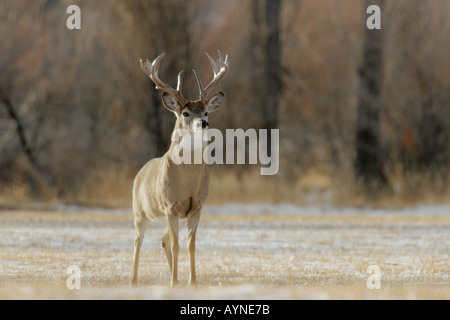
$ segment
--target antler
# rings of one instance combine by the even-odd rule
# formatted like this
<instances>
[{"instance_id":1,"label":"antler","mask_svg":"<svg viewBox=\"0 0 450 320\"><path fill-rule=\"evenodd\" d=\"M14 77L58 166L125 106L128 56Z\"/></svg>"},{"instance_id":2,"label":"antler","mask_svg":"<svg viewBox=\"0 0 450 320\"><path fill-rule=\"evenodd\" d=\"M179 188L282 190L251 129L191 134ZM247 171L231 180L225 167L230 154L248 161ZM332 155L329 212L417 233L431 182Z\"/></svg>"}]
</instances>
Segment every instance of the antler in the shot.
<instances>
[{"instance_id":1,"label":"antler","mask_svg":"<svg viewBox=\"0 0 450 320\"><path fill-rule=\"evenodd\" d=\"M183 106L189 101L182 95L182 76L185 71L181 71L178 76L178 81L177 90L174 89L160 80L159 75L158 77L159 66L162 59L165 55L165 53L161 53L152 63L147 59L144 63L141 58L140 63L141 69L148 75L155 84L157 89L166 92L175 98L176 98L180 105Z\"/></svg>"},{"instance_id":2,"label":"antler","mask_svg":"<svg viewBox=\"0 0 450 320\"><path fill-rule=\"evenodd\" d=\"M207 52L206 54L209 60L214 73L214 77L212 81L205 87L203 87L202 83L198 74L194 69L193 71L195 76L199 87L200 95L200 100L206 101L209 97L209 95L212 91L219 83L221 79L225 76L228 71L228 54L224 58L222 53L218 49L219 59L215 61Z\"/></svg>"}]
</instances>

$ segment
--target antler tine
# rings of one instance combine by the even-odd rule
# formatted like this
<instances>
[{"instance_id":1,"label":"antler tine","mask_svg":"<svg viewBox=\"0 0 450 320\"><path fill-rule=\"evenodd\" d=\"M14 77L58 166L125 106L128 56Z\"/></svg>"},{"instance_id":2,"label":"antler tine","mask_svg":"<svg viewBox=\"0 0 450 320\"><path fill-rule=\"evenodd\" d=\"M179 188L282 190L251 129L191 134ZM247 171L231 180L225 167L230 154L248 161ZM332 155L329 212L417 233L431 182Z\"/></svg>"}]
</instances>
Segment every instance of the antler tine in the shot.
<instances>
[{"instance_id":1,"label":"antler tine","mask_svg":"<svg viewBox=\"0 0 450 320\"><path fill-rule=\"evenodd\" d=\"M225 59L223 59L223 55L221 51L219 50L217 50L219 55L219 60L223 62L224 64L228 65L228 53L225 57Z\"/></svg>"},{"instance_id":2,"label":"antler tine","mask_svg":"<svg viewBox=\"0 0 450 320\"><path fill-rule=\"evenodd\" d=\"M158 75L160 63L162 59L165 55L165 53L160 54L152 63L147 59L145 63L140 59L141 68L151 79L155 84L157 89L166 92L176 98L178 102L183 105L188 101L184 97L181 91L182 89L182 79L183 71L180 72L178 76L178 81L177 90L173 89L173 88L162 81L161 80Z\"/></svg>"},{"instance_id":3,"label":"antler tine","mask_svg":"<svg viewBox=\"0 0 450 320\"><path fill-rule=\"evenodd\" d=\"M198 73L193 69L193 72L197 82L197 84L199 88L199 99L205 101L206 99L203 89L203 85Z\"/></svg>"},{"instance_id":4,"label":"antler tine","mask_svg":"<svg viewBox=\"0 0 450 320\"><path fill-rule=\"evenodd\" d=\"M217 86L221 79L225 76L228 71L228 55L224 58L222 53L218 49L219 59L215 61L209 54L205 52L206 55L210 63L214 73L214 77L212 81L204 88L203 87L200 79L197 73L194 71L200 91L200 99L205 100L209 97L209 93Z\"/></svg>"},{"instance_id":5,"label":"antler tine","mask_svg":"<svg viewBox=\"0 0 450 320\"><path fill-rule=\"evenodd\" d=\"M209 60L210 63L212 68L213 68L213 70L215 74L219 72L219 67L215 60L206 52L205 53L206 55Z\"/></svg>"},{"instance_id":6,"label":"antler tine","mask_svg":"<svg viewBox=\"0 0 450 320\"><path fill-rule=\"evenodd\" d=\"M184 70L183 70L178 74L178 78L177 91L181 93L182 91L182 77L184 73Z\"/></svg>"},{"instance_id":7,"label":"antler tine","mask_svg":"<svg viewBox=\"0 0 450 320\"><path fill-rule=\"evenodd\" d=\"M151 68L150 70L149 65L151 65L150 61L147 59L146 58L146 62L142 62L144 61L141 59L140 60L140 66L143 71L149 76L151 76Z\"/></svg>"},{"instance_id":8,"label":"antler tine","mask_svg":"<svg viewBox=\"0 0 450 320\"><path fill-rule=\"evenodd\" d=\"M224 60L223 57L222 53L218 50L219 55L219 59L216 61L209 56L209 54L208 53L208 57L211 63L212 67L214 71L214 77L212 81L204 88L204 94L207 98L209 92L214 88L217 86L221 79L225 76L228 71L228 54Z\"/></svg>"}]
</instances>

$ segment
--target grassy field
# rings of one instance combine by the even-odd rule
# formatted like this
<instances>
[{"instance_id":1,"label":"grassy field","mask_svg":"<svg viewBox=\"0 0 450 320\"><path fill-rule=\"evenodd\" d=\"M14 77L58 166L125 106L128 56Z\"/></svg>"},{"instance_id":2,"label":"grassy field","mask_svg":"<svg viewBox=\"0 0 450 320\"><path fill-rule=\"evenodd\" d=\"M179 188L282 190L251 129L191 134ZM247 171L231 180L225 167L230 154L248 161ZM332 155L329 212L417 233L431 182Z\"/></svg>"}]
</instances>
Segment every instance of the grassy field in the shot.
<instances>
[{"instance_id":1,"label":"grassy field","mask_svg":"<svg viewBox=\"0 0 450 320\"><path fill-rule=\"evenodd\" d=\"M159 241L165 230L164 224L153 224L147 232L142 248L138 288L128 286L132 256L134 231L131 212L127 210L107 210L66 207L27 210L5 209L0 210L0 299L450 299L450 207L420 207L407 209L375 210L364 208L305 208L283 205L238 206L240 205L206 207L203 213L197 236L197 289L187 286L189 268L184 224L181 225L179 274L180 286L171 289L168 266ZM69 290L66 284L69 274L66 269L74 264L80 268L81 289ZM367 270L372 264L380 267L380 289L368 289L366 283L371 274Z\"/></svg>"}]
</instances>

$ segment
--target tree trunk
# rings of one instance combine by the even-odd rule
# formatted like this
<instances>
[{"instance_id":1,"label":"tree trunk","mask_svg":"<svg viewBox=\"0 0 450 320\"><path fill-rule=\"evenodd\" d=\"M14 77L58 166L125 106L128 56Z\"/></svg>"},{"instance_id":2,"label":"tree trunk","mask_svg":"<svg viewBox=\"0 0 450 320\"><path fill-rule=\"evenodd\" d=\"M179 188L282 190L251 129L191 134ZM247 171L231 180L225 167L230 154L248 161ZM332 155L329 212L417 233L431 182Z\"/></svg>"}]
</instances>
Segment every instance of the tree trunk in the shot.
<instances>
[{"instance_id":1,"label":"tree trunk","mask_svg":"<svg viewBox=\"0 0 450 320\"><path fill-rule=\"evenodd\" d=\"M387 186L388 182L383 167L383 156L379 141L380 131L379 121L380 117L380 110L382 103L381 99L383 60L384 32L382 29L375 29L371 30L366 28L364 37L363 54L359 75L360 81L360 85L357 120L356 145L356 156L355 169L357 181L362 182L369 192L381 189ZM382 10L383 0L366 0L364 10L371 4L377 4Z\"/></svg>"},{"instance_id":2,"label":"tree trunk","mask_svg":"<svg viewBox=\"0 0 450 320\"><path fill-rule=\"evenodd\" d=\"M265 0L265 7L266 29L265 58L266 104L266 125L267 129L276 129L279 125L279 114L278 107L281 88L280 70L281 60L280 26L280 18L281 0L276 1L270 0Z\"/></svg>"},{"instance_id":3,"label":"tree trunk","mask_svg":"<svg viewBox=\"0 0 450 320\"><path fill-rule=\"evenodd\" d=\"M168 83L174 83L180 71L189 67L191 62L191 31L189 27L193 21L191 12L189 12L189 3L183 0L150 0L151 19L149 28L152 33L152 38L151 40L153 55L152 59L163 52L167 52L161 69L161 73ZM148 128L155 140L155 148L158 157L162 156L168 149L171 143L171 136L176 118L162 106L161 91L155 90L152 82L151 98L154 108L151 112L152 119L148 124Z\"/></svg>"},{"instance_id":4,"label":"tree trunk","mask_svg":"<svg viewBox=\"0 0 450 320\"><path fill-rule=\"evenodd\" d=\"M0 103L4 105L7 111L10 118L15 122L16 126L16 130L17 136L19 140L21 148L28 162L29 166L28 172L32 181L34 181L37 190L44 199L49 200L55 196L55 192L51 186L35 154L32 149L28 140L25 133L25 129L16 111L8 97L6 97L0 90Z\"/></svg>"},{"instance_id":5,"label":"tree trunk","mask_svg":"<svg viewBox=\"0 0 450 320\"><path fill-rule=\"evenodd\" d=\"M282 86L280 74L281 64L281 50L282 48L280 38L280 17L282 1L264 0L253 0L251 9L252 19L250 46L250 51L252 64L249 71L251 75L252 89L251 105L258 109L260 118L258 122L259 128L269 130L268 139L268 150L272 150L271 141L271 129L279 129L279 102Z\"/></svg>"}]
</instances>

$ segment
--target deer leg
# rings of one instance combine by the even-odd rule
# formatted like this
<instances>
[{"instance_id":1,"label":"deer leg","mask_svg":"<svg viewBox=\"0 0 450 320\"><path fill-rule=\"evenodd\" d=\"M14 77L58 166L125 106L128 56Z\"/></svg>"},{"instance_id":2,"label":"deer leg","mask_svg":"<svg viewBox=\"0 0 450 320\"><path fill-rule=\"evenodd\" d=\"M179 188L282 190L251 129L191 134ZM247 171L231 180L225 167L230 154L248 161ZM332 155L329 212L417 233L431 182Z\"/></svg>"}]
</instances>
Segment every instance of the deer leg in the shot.
<instances>
[{"instance_id":1,"label":"deer leg","mask_svg":"<svg viewBox=\"0 0 450 320\"><path fill-rule=\"evenodd\" d=\"M198 210L193 214L189 215L187 219L188 239L189 263L190 261L190 277L189 281L190 285L195 285L196 283L195 260L195 240L197 228L199 222L200 216L200 211Z\"/></svg>"},{"instance_id":2,"label":"deer leg","mask_svg":"<svg viewBox=\"0 0 450 320\"><path fill-rule=\"evenodd\" d=\"M165 252L169 266L170 271L172 274L172 260L171 245L171 241L169 233L169 231L167 230L161 241L161 245Z\"/></svg>"},{"instance_id":3,"label":"deer leg","mask_svg":"<svg viewBox=\"0 0 450 320\"><path fill-rule=\"evenodd\" d=\"M178 215L169 214L167 217L168 223L168 232L170 237L171 243L172 266L171 267L172 276L171 281L171 285L174 286L178 283L178 276L177 278L178 270L178 255L179 251L178 234Z\"/></svg>"},{"instance_id":4,"label":"deer leg","mask_svg":"<svg viewBox=\"0 0 450 320\"><path fill-rule=\"evenodd\" d=\"M148 220L145 219L138 222L135 221L135 228L134 247L134 251L132 267L132 274L130 284L132 285L136 285L137 283L138 269L139 262L140 250L144 237L148 224Z\"/></svg>"}]
</instances>

